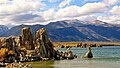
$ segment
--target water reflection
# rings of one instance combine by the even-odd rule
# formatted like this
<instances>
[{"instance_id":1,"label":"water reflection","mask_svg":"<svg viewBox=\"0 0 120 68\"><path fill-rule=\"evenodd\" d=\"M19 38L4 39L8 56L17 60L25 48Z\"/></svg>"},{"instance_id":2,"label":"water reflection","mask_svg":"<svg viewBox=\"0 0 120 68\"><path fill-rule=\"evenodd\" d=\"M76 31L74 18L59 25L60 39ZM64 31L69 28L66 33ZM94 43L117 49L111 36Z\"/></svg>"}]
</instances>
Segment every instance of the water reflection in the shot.
<instances>
[{"instance_id":1,"label":"water reflection","mask_svg":"<svg viewBox=\"0 0 120 68\"><path fill-rule=\"evenodd\" d=\"M120 66L120 52L119 54L120 50L120 47L104 47L102 48L92 48L93 53L94 57L95 58L90 59L84 58L81 57L86 53L87 49L85 48L74 48L70 49L74 52L74 54L78 55L78 58L77 58L73 60L68 60L52 61L45 61L39 62L41 61L37 62L30 62L28 63L32 64L33 68L119 68ZM60 49L58 50L64 51L67 49Z\"/></svg>"}]
</instances>

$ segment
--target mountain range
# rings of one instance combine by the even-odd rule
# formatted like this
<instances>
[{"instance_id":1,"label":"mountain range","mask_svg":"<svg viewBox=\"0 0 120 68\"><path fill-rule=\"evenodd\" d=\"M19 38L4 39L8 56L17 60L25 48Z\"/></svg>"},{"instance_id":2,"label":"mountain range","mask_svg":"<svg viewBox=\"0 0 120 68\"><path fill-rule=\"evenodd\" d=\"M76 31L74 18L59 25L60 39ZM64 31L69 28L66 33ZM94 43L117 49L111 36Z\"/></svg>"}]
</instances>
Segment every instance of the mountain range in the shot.
<instances>
[{"instance_id":1,"label":"mountain range","mask_svg":"<svg viewBox=\"0 0 120 68\"><path fill-rule=\"evenodd\" d=\"M34 36L35 32L41 28L46 28L47 30L48 35L51 39L53 41L62 41L66 42L75 41L100 41L98 42L105 41L103 42L107 41L111 41L112 43L112 41L116 42L120 41L120 25L112 24L107 23L99 20L89 21L81 21L74 19L76 20L65 20L61 21L51 22L49 24L45 25L35 24L37 25L22 25L24 24L17 26L15 26L10 29L9 30L6 26L6 28L2 28L2 26L0 26L0 36L3 37L13 36L17 36L21 34L21 29L25 27L30 27L32 31L32 32Z\"/></svg>"},{"instance_id":2,"label":"mountain range","mask_svg":"<svg viewBox=\"0 0 120 68\"><path fill-rule=\"evenodd\" d=\"M0 35L1 35L8 31L10 29L8 27L4 25L0 25Z\"/></svg>"}]
</instances>

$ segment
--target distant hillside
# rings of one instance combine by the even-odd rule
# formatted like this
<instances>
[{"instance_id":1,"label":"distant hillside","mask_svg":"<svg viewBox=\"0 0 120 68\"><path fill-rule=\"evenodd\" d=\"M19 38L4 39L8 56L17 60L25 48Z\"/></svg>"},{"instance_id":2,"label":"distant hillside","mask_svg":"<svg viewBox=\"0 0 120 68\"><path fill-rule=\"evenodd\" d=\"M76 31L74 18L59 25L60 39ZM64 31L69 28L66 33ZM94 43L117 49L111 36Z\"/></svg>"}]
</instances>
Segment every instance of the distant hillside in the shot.
<instances>
[{"instance_id":1,"label":"distant hillside","mask_svg":"<svg viewBox=\"0 0 120 68\"><path fill-rule=\"evenodd\" d=\"M38 30L44 26L40 25L22 25L24 24L17 26L13 27L9 30L0 36L2 37L15 36L21 35L22 33L21 32L22 28L26 27L30 27L32 30L33 35L37 30Z\"/></svg>"},{"instance_id":2,"label":"distant hillside","mask_svg":"<svg viewBox=\"0 0 120 68\"><path fill-rule=\"evenodd\" d=\"M12 28L8 31L1 35L3 37L4 35L4 37L13 35L16 36L20 35L21 33L21 29L25 27L30 27L32 29L32 33L35 34L35 33L38 29L43 28L43 27L47 29L48 35L52 40L53 41L120 41L120 26L116 25L108 24L108 23L97 20L93 21L87 21L71 20L63 20L65 21L60 21L52 22L46 25L38 25L40 24L34 25L22 25L16 26Z\"/></svg>"},{"instance_id":3,"label":"distant hillside","mask_svg":"<svg viewBox=\"0 0 120 68\"><path fill-rule=\"evenodd\" d=\"M0 35L1 35L9 30L7 26L1 25L0 26Z\"/></svg>"}]
</instances>

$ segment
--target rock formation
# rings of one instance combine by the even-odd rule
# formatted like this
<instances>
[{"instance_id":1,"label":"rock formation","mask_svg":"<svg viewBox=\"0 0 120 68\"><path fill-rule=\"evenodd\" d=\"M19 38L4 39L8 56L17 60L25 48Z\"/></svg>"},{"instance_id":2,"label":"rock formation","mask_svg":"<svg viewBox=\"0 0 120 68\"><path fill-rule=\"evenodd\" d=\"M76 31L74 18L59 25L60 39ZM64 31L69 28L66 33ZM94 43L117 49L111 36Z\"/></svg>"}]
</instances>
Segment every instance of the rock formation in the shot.
<instances>
[{"instance_id":1,"label":"rock formation","mask_svg":"<svg viewBox=\"0 0 120 68\"><path fill-rule=\"evenodd\" d=\"M88 51L84 57L87 58L93 58L93 53L92 55L91 47L88 47Z\"/></svg>"},{"instance_id":2,"label":"rock formation","mask_svg":"<svg viewBox=\"0 0 120 68\"><path fill-rule=\"evenodd\" d=\"M56 53L55 55L56 52L53 48L53 44L50 39L49 39L47 35L46 30L47 29L43 28L41 29L36 32L35 39L36 47L38 47L39 51L39 56L43 58L47 58L51 59L55 58Z\"/></svg>"},{"instance_id":3,"label":"rock formation","mask_svg":"<svg viewBox=\"0 0 120 68\"><path fill-rule=\"evenodd\" d=\"M11 62L13 62L15 60L21 60L19 59L24 58L25 60L29 58L29 57L36 56L41 58L56 59L56 58L58 54L57 55L57 51L54 50L52 41L48 38L46 31L46 29L44 28L41 29L36 32L35 39L34 39L30 30L30 28L26 27L27 28L23 28L22 31L22 35L21 35L17 37L12 36L10 37L4 38L0 38L0 61Z\"/></svg>"},{"instance_id":4,"label":"rock formation","mask_svg":"<svg viewBox=\"0 0 120 68\"><path fill-rule=\"evenodd\" d=\"M30 30L30 28L26 27L27 28L23 28L22 31L22 46L25 46L27 48L25 49L32 50L34 49L33 39L32 34Z\"/></svg>"},{"instance_id":5,"label":"rock formation","mask_svg":"<svg viewBox=\"0 0 120 68\"><path fill-rule=\"evenodd\" d=\"M9 37L7 38L2 38L0 39L2 44L0 46L1 46L0 50L2 51L0 51L3 56L4 57L2 57L5 62L8 61L6 62L10 62L14 61L15 57L16 58L16 60L19 55L18 49L16 43L15 38L17 37Z\"/></svg>"},{"instance_id":6,"label":"rock formation","mask_svg":"<svg viewBox=\"0 0 120 68\"><path fill-rule=\"evenodd\" d=\"M42 28L36 32L35 36L32 36L32 34L30 28L26 27L27 28L23 28L22 31L22 35L18 36L19 37L13 36L12 36L4 38L0 38L0 61L3 62L14 62L14 60L21 61L28 61L37 60L35 59L29 59L32 58L38 58L38 60L42 60L40 59L44 60L55 59L60 59L62 57L62 58L65 57L69 59L74 59L74 56L72 52L71 51L67 53L65 53L66 56L62 56L62 54L64 53L60 53L59 51L54 50L53 44L51 40L49 39L45 28Z\"/></svg>"},{"instance_id":7,"label":"rock formation","mask_svg":"<svg viewBox=\"0 0 120 68\"><path fill-rule=\"evenodd\" d=\"M4 61L5 58L4 58L6 54L6 52L9 50L6 48L1 48L0 51L0 62Z\"/></svg>"}]
</instances>

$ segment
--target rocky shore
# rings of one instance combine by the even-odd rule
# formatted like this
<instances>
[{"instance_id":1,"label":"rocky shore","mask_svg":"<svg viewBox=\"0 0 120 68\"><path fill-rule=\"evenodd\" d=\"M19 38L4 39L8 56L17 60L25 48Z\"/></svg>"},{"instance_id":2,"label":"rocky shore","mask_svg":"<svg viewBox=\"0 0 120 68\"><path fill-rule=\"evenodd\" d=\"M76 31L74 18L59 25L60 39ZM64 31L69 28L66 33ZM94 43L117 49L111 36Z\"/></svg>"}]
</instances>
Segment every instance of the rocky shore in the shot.
<instances>
[{"instance_id":1,"label":"rocky shore","mask_svg":"<svg viewBox=\"0 0 120 68\"><path fill-rule=\"evenodd\" d=\"M49 37L48 36L46 32L46 29L44 28L42 28L36 32L35 36L32 35L30 28L27 27L22 29L22 34L19 36L13 36L0 38L0 62L7 63L11 63L15 61L13 60L17 60L17 62L35 61L46 60L53 60L51 59L56 60L65 59L67 58L74 59L74 56L72 52L71 51L64 53L58 51L53 48L53 44Z\"/></svg>"}]
</instances>

